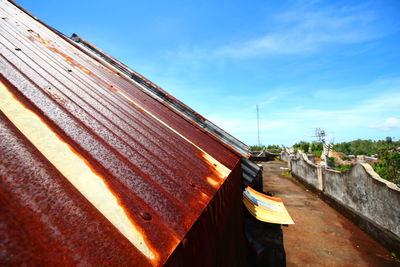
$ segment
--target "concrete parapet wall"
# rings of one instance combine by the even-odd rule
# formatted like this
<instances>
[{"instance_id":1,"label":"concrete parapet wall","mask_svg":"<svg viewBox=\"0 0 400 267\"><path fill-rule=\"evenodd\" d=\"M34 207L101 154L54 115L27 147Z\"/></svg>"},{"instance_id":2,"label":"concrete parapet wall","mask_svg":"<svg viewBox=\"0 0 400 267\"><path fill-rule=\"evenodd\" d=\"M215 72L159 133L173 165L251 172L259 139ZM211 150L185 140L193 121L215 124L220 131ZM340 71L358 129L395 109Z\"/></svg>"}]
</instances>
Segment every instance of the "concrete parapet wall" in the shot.
<instances>
[{"instance_id":1,"label":"concrete parapet wall","mask_svg":"<svg viewBox=\"0 0 400 267\"><path fill-rule=\"evenodd\" d=\"M284 162L289 162L289 159L292 154L291 153L287 148L284 148L281 153L281 160L286 161Z\"/></svg>"},{"instance_id":2,"label":"concrete parapet wall","mask_svg":"<svg viewBox=\"0 0 400 267\"><path fill-rule=\"evenodd\" d=\"M318 176L318 168L321 168L310 161L309 161L306 155L302 153L297 153L290 157L291 161L290 168L292 173L299 177L302 177L308 184L312 185L317 188L321 188L320 180Z\"/></svg>"},{"instance_id":3,"label":"concrete parapet wall","mask_svg":"<svg viewBox=\"0 0 400 267\"><path fill-rule=\"evenodd\" d=\"M323 191L328 195L344 205L348 206L379 225L400 237L400 189L394 184L381 178L375 173L370 165L362 163L354 166L350 171L341 173L336 171L325 170L323 177L324 181L324 186Z\"/></svg>"},{"instance_id":4,"label":"concrete parapet wall","mask_svg":"<svg viewBox=\"0 0 400 267\"><path fill-rule=\"evenodd\" d=\"M347 215L364 230L386 247L397 254L400 254L400 188L388 181L381 178L372 168L369 164L361 163L356 164L350 171L342 172L327 169L323 166L319 166L311 162L304 153L284 150L281 155L282 160L287 161L292 174L302 182L307 184L312 189L325 198L329 203Z\"/></svg>"}]
</instances>

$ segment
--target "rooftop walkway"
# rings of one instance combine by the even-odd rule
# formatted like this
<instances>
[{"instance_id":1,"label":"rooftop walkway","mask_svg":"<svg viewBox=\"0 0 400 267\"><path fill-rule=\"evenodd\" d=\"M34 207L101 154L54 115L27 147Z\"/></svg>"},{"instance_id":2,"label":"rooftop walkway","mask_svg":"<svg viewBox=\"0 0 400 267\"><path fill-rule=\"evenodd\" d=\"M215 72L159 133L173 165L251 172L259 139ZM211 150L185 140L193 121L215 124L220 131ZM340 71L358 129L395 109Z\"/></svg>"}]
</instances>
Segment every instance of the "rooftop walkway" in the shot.
<instances>
[{"instance_id":1,"label":"rooftop walkway","mask_svg":"<svg viewBox=\"0 0 400 267\"><path fill-rule=\"evenodd\" d=\"M282 198L287 209L295 222L295 225L291 225L287 227L283 227L287 266L382 266L400 266L400 262L395 260L388 251L357 227L350 221L328 205L292 178L287 178L281 175L283 171L280 167L287 167L283 162L275 161L263 162L263 180L264 192L271 192L274 196Z\"/></svg>"}]
</instances>

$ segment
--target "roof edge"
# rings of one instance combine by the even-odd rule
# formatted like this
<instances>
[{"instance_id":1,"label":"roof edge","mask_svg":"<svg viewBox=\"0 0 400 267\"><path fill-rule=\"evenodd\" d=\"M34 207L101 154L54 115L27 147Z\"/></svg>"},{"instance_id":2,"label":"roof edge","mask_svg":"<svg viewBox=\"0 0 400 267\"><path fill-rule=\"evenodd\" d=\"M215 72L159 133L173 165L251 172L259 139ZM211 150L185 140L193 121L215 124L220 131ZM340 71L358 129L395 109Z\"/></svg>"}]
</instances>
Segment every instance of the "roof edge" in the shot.
<instances>
[{"instance_id":1,"label":"roof edge","mask_svg":"<svg viewBox=\"0 0 400 267\"><path fill-rule=\"evenodd\" d=\"M7 0L12 4L25 13L58 35L66 41L72 44L76 43L80 44L92 53L100 57L115 68L119 70L144 88L146 93L147 93L191 122L198 126L211 136L222 142L227 148L240 155L247 158L249 157L249 152L250 148L245 144L216 125L202 116L198 113L174 97L169 94L161 88L127 66L95 46L81 37L74 33L70 38L42 21L20 5L13 0ZM82 48L77 48L79 49L83 51Z\"/></svg>"},{"instance_id":2,"label":"roof edge","mask_svg":"<svg viewBox=\"0 0 400 267\"><path fill-rule=\"evenodd\" d=\"M98 56L104 60L109 64L120 71L142 87L145 91L157 100L170 108L190 121L194 123L210 135L225 144L228 148L232 149L243 157L248 157L249 153L249 147L245 144L228 133L210 121L205 118L195 111L174 97L169 94L161 88L127 66L95 46L81 37L74 33L70 39L82 45L92 53Z\"/></svg>"}]
</instances>

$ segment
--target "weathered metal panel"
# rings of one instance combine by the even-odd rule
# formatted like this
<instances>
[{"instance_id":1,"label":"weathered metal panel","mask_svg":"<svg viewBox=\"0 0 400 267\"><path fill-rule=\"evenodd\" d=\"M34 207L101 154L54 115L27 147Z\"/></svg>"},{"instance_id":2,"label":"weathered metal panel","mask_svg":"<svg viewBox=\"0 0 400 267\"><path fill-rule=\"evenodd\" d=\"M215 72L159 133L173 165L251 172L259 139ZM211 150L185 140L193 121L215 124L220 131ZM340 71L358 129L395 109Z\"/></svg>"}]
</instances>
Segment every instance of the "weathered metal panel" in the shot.
<instances>
[{"instance_id":1,"label":"weathered metal panel","mask_svg":"<svg viewBox=\"0 0 400 267\"><path fill-rule=\"evenodd\" d=\"M27 264L32 265L58 265L63 262L73 264L83 263L97 265L108 263L119 265L124 265L128 262L149 267L150 262L138 251L87 201L30 143L0 111L0 265L4 266L8 265L19 266Z\"/></svg>"},{"instance_id":2,"label":"weathered metal panel","mask_svg":"<svg viewBox=\"0 0 400 267\"><path fill-rule=\"evenodd\" d=\"M202 214L176 249L165 265L168 266L191 266L195 267L210 266L218 266L243 267L248 266L246 252L246 243L243 229L244 225L242 203L240 196L242 193L242 180L241 175L240 162L237 162L238 167L234 169L225 183L221 187Z\"/></svg>"},{"instance_id":3,"label":"weathered metal panel","mask_svg":"<svg viewBox=\"0 0 400 267\"><path fill-rule=\"evenodd\" d=\"M220 128L181 102L147 79L120 62L102 51L82 38L75 34L70 38L88 49L89 53L96 55L122 73L137 83L146 92L156 99L177 112L183 117L196 124L210 134L215 137L228 146L232 148L243 156L248 157L249 147Z\"/></svg>"},{"instance_id":4,"label":"weathered metal panel","mask_svg":"<svg viewBox=\"0 0 400 267\"><path fill-rule=\"evenodd\" d=\"M241 167L243 171L242 176L243 174L243 183L244 187L250 186L255 189L259 191L263 191L262 180L262 170L257 164L246 158L242 158L241 161Z\"/></svg>"},{"instance_id":5,"label":"weathered metal panel","mask_svg":"<svg viewBox=\"0 0 400 267\"><path fill-rule=\"evenodd\" d=\"M66 143L87 162L94 171L104 178L108 188L116 196L134 224L138 226L158 256L156 261L150 261L121 235L105 217L80 194L47 159L38 152L33 144L18 132L2 113L0 119L5 130L1 132L0 148L3 152L0 164L2 214L0 234L5 235L0 244L6 253L0 256L7 263L20 263L33 258L38 265L51 257L51 262L106 263L127 263L139 265L163 264L188 232L221 187L231 171L240 168L240 153L217 137L147 92L135 81L124 76L108 63L83 51L79 45L49 28L9 2L2 0L0 6L0 61L1 81L19 102L34 113ZM222 178L221 169L229 171ZM53 232L49 236L46 228L51 228ZM13 228L12 224L21 224L19 228ZM55 250L44 255L43 250ZM20 160L9 160L18 156ZM45 221L42 216L50 216ZM9 147L10 142L17 145Z\"/></svg>"}]
</instances>

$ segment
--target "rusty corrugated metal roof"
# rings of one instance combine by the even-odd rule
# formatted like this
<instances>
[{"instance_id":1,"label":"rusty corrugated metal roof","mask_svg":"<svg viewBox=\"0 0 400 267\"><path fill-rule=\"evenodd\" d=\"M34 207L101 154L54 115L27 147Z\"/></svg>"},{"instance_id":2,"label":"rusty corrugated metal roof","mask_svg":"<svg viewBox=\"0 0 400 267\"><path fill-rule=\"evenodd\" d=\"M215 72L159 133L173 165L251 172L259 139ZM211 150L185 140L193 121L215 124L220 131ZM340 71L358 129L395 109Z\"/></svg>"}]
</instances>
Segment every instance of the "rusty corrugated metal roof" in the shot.
<instances>
[{"instance_id":1,"label":"rusty corrugated metal roof","mask_svg":"<svg viewBox=\"0 0 400 267\"><path fill-rule=\"evenodd\" d=\"M0 210L0 259L10 263L20 263L33 258L38 263L67 261L85 263L129 263L139 265L159 265L165 262L237 164L246 147L216 127L211 128L206 120L140 76L152 89L143 85L91 50L53 30L10 2L0 0L0 65L1 75L0 152ZM71 161L81 165L82 179L93 181L94 188L82 188L69 166ZM116 215L100 202L107 197L115 201L122 215ZM165 95L164 101L154 95L157 90ZM103 190L92 196L97 186ZM60 163L58 156L65 157ZM138 242L135 236L142 237Z\"/></svg>"},{"instance_id":2,"label":"rusty corrugated metal roof","mask_svg":"<svg viewBox=\"0 0 400 267\"><path fill-rule=\"evenodd\" d=\"M73 34L71 38L73 40L85 47L91 53L97 56L102 60L108 63L123 74L124 74L129 78L135 81L146 92L159 101L163 103L190 121L196 124L210 134L216 137L220 141L232 148L243 156L247 158L249 154L249 147L205 118L189 107L184 104L144 77L117 60L115 59L77 35Z\"/></svg>"}]
</instances>

